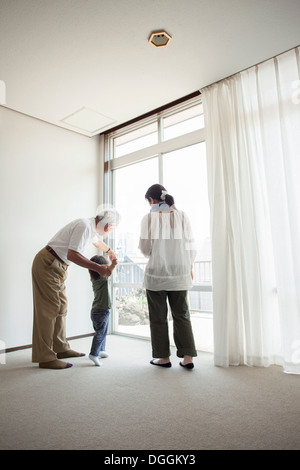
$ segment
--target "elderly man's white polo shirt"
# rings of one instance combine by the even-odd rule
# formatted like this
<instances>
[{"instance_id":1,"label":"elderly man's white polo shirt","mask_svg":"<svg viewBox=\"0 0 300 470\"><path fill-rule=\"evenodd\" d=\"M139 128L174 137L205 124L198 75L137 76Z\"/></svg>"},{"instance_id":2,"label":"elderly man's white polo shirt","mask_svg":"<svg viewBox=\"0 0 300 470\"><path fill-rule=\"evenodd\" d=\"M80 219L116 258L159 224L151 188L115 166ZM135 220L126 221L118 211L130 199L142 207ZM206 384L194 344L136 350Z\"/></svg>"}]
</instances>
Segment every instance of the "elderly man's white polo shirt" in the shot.
<instances>
[{"instance_id":1,"label":"elderly man's white polo shirt","mask_svg":"<svg viewBox=\"0 0 300 470\"><path fill-rule=\"evenodd\" d=\"M95 218L83 218L72 221L56 233L48 243L48 244L66 264L71 264L67 257L68 250L70 249L82 254L88 245L93 242L96 242L100 237L96 231Z\"/></svg>"}]
</instances>

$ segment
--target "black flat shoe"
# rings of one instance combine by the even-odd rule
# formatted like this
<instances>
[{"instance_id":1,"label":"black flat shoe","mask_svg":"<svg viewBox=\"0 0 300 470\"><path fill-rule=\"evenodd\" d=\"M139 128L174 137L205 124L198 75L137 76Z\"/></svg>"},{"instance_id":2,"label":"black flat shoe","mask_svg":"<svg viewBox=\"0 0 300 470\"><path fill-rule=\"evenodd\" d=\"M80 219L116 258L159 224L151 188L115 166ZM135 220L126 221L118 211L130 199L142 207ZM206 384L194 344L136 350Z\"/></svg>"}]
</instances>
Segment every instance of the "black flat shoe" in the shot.
<instances>
[{"instance_id":1,"label":"black flat shoe","mask_svg":"<svg viewBox=\"0 0 300 470\"><path fill-rule=\"evenodd\" d=\"M192 363L182 364L181 362L179 363L180 365L181 366L187 369L192 369L194 368L194 364Z\"/></svg>"},{"instance_id":2,"label":"black flat shoe","mask_svg":"<svg viewBox=\"0 0 300 470\"><path fill-rule=\"evenodd\" d=\"M172 366L171 362L165 363L159 364L161 363L155 363L153 359L152 361L151 359L150 364L162 367L170 368Z\"/></svg>"}]
</instances>

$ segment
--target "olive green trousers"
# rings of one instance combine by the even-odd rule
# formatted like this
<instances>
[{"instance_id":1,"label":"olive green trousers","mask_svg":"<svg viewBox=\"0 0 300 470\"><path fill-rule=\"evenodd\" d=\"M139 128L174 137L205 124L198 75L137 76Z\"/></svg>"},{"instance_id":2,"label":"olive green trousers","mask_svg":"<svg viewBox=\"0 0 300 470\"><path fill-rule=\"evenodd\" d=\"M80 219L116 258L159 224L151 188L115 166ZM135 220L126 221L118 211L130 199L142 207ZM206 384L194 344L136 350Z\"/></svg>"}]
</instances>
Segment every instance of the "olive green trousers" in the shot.
<instances>
[{"instance_id":1,"label":"olive green trousers","mask_svg":"<svg viewBox=\"0 0 300 470\"><path fill-rule=\"evenodd\" d=\"M153 358L165 358L171 355L169 335L168 316L168 304L169 304L173 319L173 335L178 357L183 357L187 355L195 357L197 356L191 322L187 297L187 291L154 291L146 290L149 313L151 337L152 351Z\"/></svg>"}]
</instances>

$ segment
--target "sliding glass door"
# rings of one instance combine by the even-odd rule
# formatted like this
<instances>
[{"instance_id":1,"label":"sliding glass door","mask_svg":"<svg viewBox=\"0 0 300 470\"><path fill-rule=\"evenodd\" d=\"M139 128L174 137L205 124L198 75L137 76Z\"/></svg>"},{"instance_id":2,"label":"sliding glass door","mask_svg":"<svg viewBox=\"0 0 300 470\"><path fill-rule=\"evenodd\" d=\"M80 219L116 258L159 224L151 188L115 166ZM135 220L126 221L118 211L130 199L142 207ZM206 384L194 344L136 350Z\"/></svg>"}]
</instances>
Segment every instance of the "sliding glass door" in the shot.
<instances>
[{"instance_id":1,"label":"sliding glass door","mask_svg":"<svg viewBox=\"0 0 300 470\"><path fill-rule=\"evenodd\" d=\"M196 343L198 349L211 351L213 347L212 328L212 290L209 222L209 210L207 190L206 156L204 134L200 131L204 126L201 104L176 112L170 113L166 116L159 116L156 120L119 135L112 136L110 143L112 157L110 164L111 202L121 214L122 220L114 235L114 248L118 255L118 266L114 273L113 282L113 317L112 331L116 333L149 338L150 334L147 303L143 283L144 271L147 261L138 249L141 219L151 209L144 197L148 187L155 183L162 183L174 197L176 207L186 212L190 219L197 244L197 258L194 265L194 286L189 296L191 316ZM170 340L172 337L172 318L169 314Z\"/></svg>"},{"instance_id":2,"label":"sliding glass door","mask_svg":"<svg viewBox=\"0 0 300 470\"><path fill-rule=\"evenodd\" d=\"M122 218L115 234L115 249L118 255L118 266L115 271L113 287L114 310L113 321L113 332L149 337L149 324L146 298L142 288L144 267L147 261L143 256L138 248L140 231L140 221L149 209L145 200L145 194L148 187L158 179L158 157L117 169L113 173L113 183L114 205L120 213Z\"/></svg>"},{"instance_id":3,"label":"sliding glass door","mask_svg":"<svg viewBox=\"0 0 300 470\"><path fill-rule=\"evenodd\" d=\"M190 220L197 246L197 256L194 265L194 287L189 293L191 316L197 349L212 351L213 346L212 309L212 287L210 233L210 219L207 186L207 178L205 141L163 155L163 184L174 197L176 207L186 212Z\"/></svg>"}]
</instances>

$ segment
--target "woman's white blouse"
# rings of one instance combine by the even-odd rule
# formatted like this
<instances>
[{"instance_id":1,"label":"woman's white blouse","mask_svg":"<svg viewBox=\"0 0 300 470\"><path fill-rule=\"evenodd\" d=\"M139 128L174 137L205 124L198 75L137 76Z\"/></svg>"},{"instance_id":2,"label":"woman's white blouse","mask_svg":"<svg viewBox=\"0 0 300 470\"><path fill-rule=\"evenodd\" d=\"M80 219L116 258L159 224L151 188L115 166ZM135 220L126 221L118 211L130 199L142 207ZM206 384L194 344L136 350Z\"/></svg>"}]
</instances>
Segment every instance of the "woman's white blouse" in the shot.
<instances>
[{"instance_id":1,"label":"woman's white blouse","mask_svg":"<svg viewBox=\"0 0 300 470\"><path fill-rule=\"evenodd\" d=\"M164 290L187 290L192 289L191 266L195 259L196 255L195 244L192 233L189 219L183 211L175 210L164 212L151 212L142 218L139 248L144 256L149 258L145 271L144 278L144 287L149 290L157 291Z\"/></svg>"}]
</instances>

